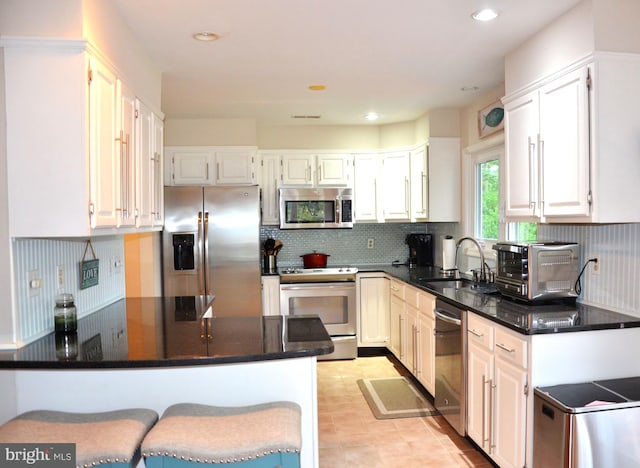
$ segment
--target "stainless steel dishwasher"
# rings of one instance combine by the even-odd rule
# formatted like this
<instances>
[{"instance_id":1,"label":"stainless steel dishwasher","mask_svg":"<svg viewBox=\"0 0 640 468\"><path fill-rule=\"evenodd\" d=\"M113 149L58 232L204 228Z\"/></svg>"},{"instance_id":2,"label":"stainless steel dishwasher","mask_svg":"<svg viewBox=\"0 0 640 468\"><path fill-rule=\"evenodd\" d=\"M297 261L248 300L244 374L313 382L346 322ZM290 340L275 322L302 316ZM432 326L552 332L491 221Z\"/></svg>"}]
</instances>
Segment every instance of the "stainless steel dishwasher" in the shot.
<instances>
[{"instance_id":1,"label":"stainless steel dishwasher","mask_svg":"<svg viewBox=\"0 0 640 468\"><path fill-rule=\"evenodd\" d=\"M434 406L459 434L465 436L466 430L466 311L437 298L435 313L435 385Z\"/></svg>"}]
</instances>

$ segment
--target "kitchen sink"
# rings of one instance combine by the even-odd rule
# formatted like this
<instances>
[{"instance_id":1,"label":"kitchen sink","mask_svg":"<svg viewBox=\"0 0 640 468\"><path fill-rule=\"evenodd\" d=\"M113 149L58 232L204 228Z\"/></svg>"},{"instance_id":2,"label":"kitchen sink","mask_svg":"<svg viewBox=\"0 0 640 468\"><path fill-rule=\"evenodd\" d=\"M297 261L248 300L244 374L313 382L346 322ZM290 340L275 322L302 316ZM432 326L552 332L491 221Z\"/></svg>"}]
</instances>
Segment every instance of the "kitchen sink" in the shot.
<instances>
[{"instance_id":1,"label":"kitchen sink","mask_svg":"<svg viewBox=\"0 0 640 468\"><path fill-rule=\"evenodd\" d=\"M455 289L466 288L473 286L473 282L469 280L463 279L440 279L436 280L432 280L421 282L423 284L428 287L430 286L438 288L451 288Z\"/></svg>"},{"instance_id":2,"label":"kitchen sink","mask_svg":"<svg viewBox=\"0 0 640 468\"><path fill-rule=\"evenodd\" d=\"M427 288L437 291L441 291L445 289L456 289L454 290L464 289L469 291L487 295L491 295L498 294L495 284L487 283L475 283L471 280L464 278L456 278L458 279L447 278L425 279L419 278L418 283Z\"/></svg>"}]
</instances>

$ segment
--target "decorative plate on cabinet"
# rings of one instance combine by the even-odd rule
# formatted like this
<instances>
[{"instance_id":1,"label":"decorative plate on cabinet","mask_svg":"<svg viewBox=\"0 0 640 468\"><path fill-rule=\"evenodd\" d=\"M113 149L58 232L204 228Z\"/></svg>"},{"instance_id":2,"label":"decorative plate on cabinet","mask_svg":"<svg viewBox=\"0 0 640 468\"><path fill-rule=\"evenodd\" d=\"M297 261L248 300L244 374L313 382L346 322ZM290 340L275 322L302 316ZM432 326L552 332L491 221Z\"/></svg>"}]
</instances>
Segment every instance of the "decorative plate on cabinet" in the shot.
<instances>
[{"instance_id":1,"label":"decorative plate on cabinet","mask_svg":"<svg viewBox=\"0 0 640 468\"><path fill-rule=\"evenodd\" d=\"M482 109L478 113L478 129L479 137L483 138L504 128L504 109L502 104L499 100Z\"/></svg>"}]
</instances>

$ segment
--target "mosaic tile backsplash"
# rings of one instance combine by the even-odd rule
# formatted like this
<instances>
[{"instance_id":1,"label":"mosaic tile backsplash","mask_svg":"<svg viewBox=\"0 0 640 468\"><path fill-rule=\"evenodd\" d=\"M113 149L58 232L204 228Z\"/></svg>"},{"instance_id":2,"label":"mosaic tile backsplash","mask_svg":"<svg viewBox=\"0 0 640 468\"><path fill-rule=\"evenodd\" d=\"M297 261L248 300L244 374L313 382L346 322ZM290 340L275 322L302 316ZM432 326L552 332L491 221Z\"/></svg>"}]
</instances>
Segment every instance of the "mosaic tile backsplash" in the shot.
<instances>
[{"instance_id":1,"label":"mosaic tile backsplash","mask_svg":"<svg viewBox=\"0 0 640 468\"><path fill-rule=\"evenodd\" d=\"M351 229L318 229L284 230L271 226L261 226L261 244L265 239L270 237L282 241L284 245L277 258L278 267L302 267L302 260L300 256L314 251L330 255L327 266L341 266L353 264L389 264L395 261L406 262L408 258L408 248L405 242L406 235L410 233L421 233L430 232L433 225L429 225L429 231L426 223L389 223L385 224L357 224ZM449 233L454 235L452 224L446 223L439 228L453 231ZM368 240L373 238L373 248L368 248ZM436 264L438 257L438 247L436 242Z\"/></svg>"}]
</instances>

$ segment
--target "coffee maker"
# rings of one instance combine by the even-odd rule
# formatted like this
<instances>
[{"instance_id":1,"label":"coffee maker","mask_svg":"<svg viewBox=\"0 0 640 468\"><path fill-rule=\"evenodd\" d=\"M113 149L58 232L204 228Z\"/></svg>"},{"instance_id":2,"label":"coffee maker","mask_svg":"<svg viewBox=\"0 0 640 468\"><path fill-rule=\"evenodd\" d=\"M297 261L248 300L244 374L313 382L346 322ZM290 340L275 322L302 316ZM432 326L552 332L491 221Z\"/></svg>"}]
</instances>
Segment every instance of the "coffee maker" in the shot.
<instances>
[{"instance_id":1,"label":"coffee maker","mask_svg":"<svg viewBox=\"0 0 640 468\"><path fill-rule=\"evenodd\" d=\"M409 266L433 266L434 262L434 247L431 234L419 234L413 233L406 236L405 242L409 247Z\"/></svg>"}]
</instances>

